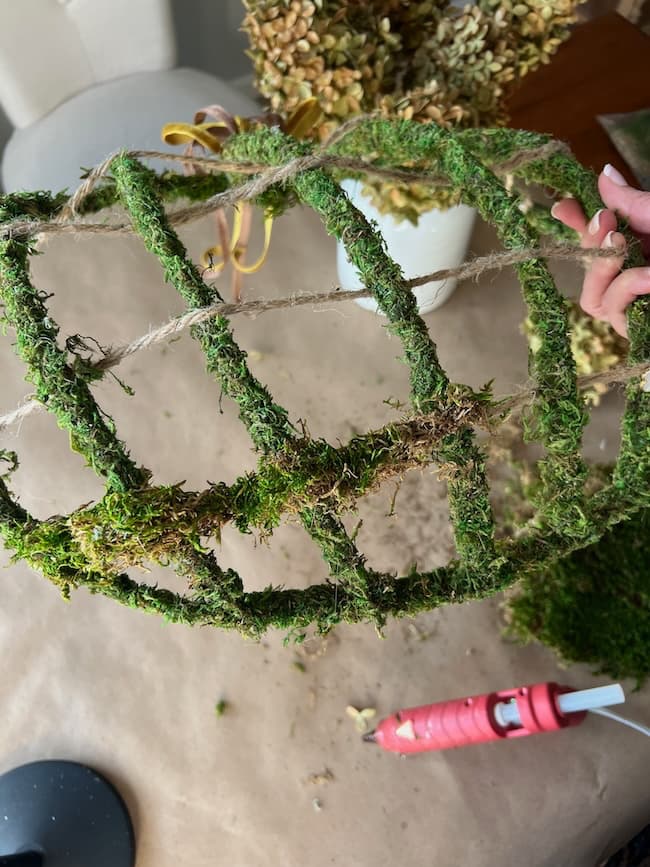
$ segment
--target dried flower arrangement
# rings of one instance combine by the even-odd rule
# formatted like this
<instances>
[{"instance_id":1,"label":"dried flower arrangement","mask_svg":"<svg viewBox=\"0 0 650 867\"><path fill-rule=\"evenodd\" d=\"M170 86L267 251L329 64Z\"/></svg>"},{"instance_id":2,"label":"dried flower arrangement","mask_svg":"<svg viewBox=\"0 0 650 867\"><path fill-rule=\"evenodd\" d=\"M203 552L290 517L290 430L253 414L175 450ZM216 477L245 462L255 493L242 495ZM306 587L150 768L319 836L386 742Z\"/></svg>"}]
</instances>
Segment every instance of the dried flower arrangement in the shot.
<instances>
[{"instance_id":1,"label":"dried flower arrangement","mask_svg":"<svg viewBox=\"0 0 650 867\"><path fill-rule=\"evenodd\" d=\"M258 90L270 103L271 109L286 118L304 99L317 98L324 117L314 134L322 140L352 115L377 111L383 116L438 123L445 127L501 126L506 120L505 100L518 80L547 61L567 37L580 0L483 0L460 9L440 0L413 2L392 0L243 0L246 11L243 28L248 34ZM420 213L457 203L458 195L450 191L411 184L367 180L364 189L381 213L391 212L395 218L416 222Z\"/></svg>"}]
</instances>

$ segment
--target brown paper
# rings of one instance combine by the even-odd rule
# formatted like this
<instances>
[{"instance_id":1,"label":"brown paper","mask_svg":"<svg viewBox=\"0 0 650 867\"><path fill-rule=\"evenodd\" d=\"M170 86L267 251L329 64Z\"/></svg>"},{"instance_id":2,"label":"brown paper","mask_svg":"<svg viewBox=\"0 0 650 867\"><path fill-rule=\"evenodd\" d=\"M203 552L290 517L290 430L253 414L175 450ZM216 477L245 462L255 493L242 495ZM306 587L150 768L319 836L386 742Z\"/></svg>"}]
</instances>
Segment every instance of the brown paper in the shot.
<instances>
[{"instance_id":1,"label":"brown paper","mask_svg":"<svg viewBox=\"0 0 650 867\"><path fill-rule=\"evenodd\" d=\"M136 824L139 867L193 865L390 867L396 865L590 867L641 828L649 816L648 743L639 735L598 717L568 731L402 760L361 742L345 706L375 707L379 717L404 707L551 678L582 688L606 682L581 666L562 671L547 649L516 646L501 639L500 599L444 608L410 623L391 621L382 640L370 626L339 627L326 643L283 647L281 634L269 634L259 645L215 630L179 627L79 591L66 604L47 582L19 563L3 571L0 646L2 652L0 772L33 759L58 757L89 762L112 779L126 796ZM251 366L295 419L304 418L312 435L335 440L396 418L385 398L407 398L408 380L398 341L387 334L384 320L347 303L232 319L236 337L251 354ZM186 336L171 345L139 353L118 371L137 392L130 399L108 378L94 389L137 460L152 468L155 481L201 487L209 480L232 480L256 461L245 430L206 373L199 348ZM154 260L133 237L52 238L32 266L38 286L56 293L50 304L63 333L91 334L106 344L127 341L184 309ZM508 393L526 381L526 350L518 330L524 311L511 269L459 287L449 304L425 318L451 378L477 386L494 377L496 393ZM409 476L396 500L397 518L387 518L393 485L362 504L359 542L373 566L403 570L415 561L423 568L446 562L453 550L443 485L430 473ZM50 417L42 412L0 436L0 445L18 450L22 463L12 484L25 506L40 518L75 508L101 495L101 486ZM278 221L268 265L249 280L248 298L332 288L336 283L334 245L311 213L295 210ZM318 551L300 526L290 522L265 544L227 529L219 560L237 568L250 589L272 583L301 587L325 577ZM586 435L590 459L610 460L616 452L619 402L607 398ZM11 410L29 390L7 336L0 340L1 412ZM650 691L630 692L624 713L650 724ZM211 241L209 221L183 230L194 257ZM472 241L474 254L499 249L493 231L480 224ZM562 291L576 294L581 275L571 264L557 266ZM178 578L155 569L147 578L180 589ZM334 778L319 783L309 779L328 770ZM214 706L222 698L229 705L219 718Z\"/></svg>"}]
</instances>

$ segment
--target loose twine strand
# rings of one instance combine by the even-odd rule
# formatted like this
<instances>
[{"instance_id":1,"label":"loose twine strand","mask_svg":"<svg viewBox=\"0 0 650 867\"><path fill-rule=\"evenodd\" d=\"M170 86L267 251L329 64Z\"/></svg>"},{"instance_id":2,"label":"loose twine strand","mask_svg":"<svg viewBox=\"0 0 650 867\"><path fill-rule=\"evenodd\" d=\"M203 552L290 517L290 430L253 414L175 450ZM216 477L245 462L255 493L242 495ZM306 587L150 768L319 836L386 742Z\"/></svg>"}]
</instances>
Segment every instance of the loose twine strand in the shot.
<instances>
[{"instance_id":1,"label":"loose twine strand","mask_svg":"<svg viewBox=\"0 0 650 867\"><path fill-rule=\"evenodd\" d=\"M78 216L80 209L99 181L107 175L119 152L137 158L154 158L179 162L191 162L214 171L258 175L251 180L235 186L196 205L172 211L169 216L171 222L178 225L200 218L218 209L257 197L272 185L285 182L303 172L325 166L361 172L392 180L447 185L445 179L426 173L386 168L365 161L336 156L326 152L358 125L368 120L371 115L357 116L339 127L316 152L290 160L282 166L269 168L259 164L221 161L215 158L182 155L148 150L114 152L91 171L52 221L15 220L4 224L1 235L5 237L24 236L31 237L46 233L124 233L134 231L130 224L83 223ZM112 348L91 365L98 371L105 371L117 366L133 354L174 337L186 329L218 315L229 316L242 313L254 315L271 310L352 300L371 297L371 290L342 291L338 289L327 293L305 293L274 299L262 299L234 304L215 303L206 307L190 311L150 331L128 344ZM439 270L404 282L411 289L429 282L449 279L477 278L486 272L540 257L581 261L593 258L621 256L619 249L589 250L562 244L550 244L524 250L497 252L465 262L459 267ZM538 148L530 149L492 167L501 173L510 173L535 160L547 159L554 154L569 151L563 142L551 141ZM624 382L643 373L647 365L633 368L622 366L606 372L581 378L580 384L583 388L595 383ZM0 431L18 422L44 407L38 400L29 399L23 405L0 417ZM526 404L534 394L532 390L523 394L506 398L500 403L497 413L511 415Z\"/></svg>"},{"instance_id":2,"label":"loose twine strand","mask_svg":"<svg viewBox=\"0 0 650 867\"><path fill-rule=\"evenodd\" d=\"M90 366L96 370L103 372L115 367L136 353L172 339L185 330L219 315L228 316L239 314L256 315L267 311L353 300L372 297L372 290L365 289L348 291L338 288L332 292L304 293L272 299L260 299L239 303L217 303L190 311L148 331L130 343L110 348ZM470 260L455 268L442 269L404 282L411 289L430 282L437 282L452 278L460 279L477 278L484 273L535 258L549 258L569 260L582 260L596 257L622 255L617 248L607 250L585 249L559 244L550 244L524 250L497 252ZM632 368L623 366L604 372L581 378L579 384L582 389L597 383L625 382L647 370L647 364ZM22 420L32 413L45 408L39 401L32 399L16 409L0 417L0 431ZM514 399L513 408L507 411L509 415L525 404L535 392L531 391L525 395L506 398L504 406Z\"/></svg>"},{"instance_id":3,"label":"loose twine strand","mask_svg":"<svg viewBox=\"0 0 650 867\"><path fill-rule=\"evenodd\" d=\"M94 362L93 368L104 371L118 365L129 356L158 343L167 341L186 329L219 315L230 316L243 313L253 315L268 311L310 305L317 305L372 297L373 293L368 289L353 290L349 291L338 288L330 292L303 293L272 299L259 299L238 303L216 302L208 306L189 311L148 332L130 343L107 350L103 357ZM585 253L592 257L600 254L598 250L585 250L558 244L514 251L496 252L470 260L458 267L438 270L429 274L406 280L405 284L412 289L430 282L438 282L453 278L459 279L476 278L489 270L494 270L526 261L532 258L582 259ZM608 257L622 254L616 247L605 251Z\"/></svg>"}]
</instances>

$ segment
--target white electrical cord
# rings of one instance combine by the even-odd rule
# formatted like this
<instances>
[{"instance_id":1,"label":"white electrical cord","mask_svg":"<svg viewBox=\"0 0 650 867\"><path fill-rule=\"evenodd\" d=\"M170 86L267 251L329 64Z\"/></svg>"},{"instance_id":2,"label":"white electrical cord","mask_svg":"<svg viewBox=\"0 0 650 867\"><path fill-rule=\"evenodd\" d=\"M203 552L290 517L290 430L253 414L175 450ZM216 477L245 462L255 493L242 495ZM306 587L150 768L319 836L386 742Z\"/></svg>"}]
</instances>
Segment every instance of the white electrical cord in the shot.
<instances>
[{"instance_id":1,"label":"white electrical cord","mask_svg":"<svg viewBox=\"0 0 650 867\"><path fill-rule=\"evenodd\" d=\"M589 712L611 719L627 726L647 736L650 736L650 727L625 718L604 708L591 708Z\"/></svg>"},{"instance_id":2,"label":"white electrical cord","mask_svg":"<svg viewBox=\"0 0 650 867\"><path fill-rule=\"evenodd\" d=\"M626 700L620 684L611 684L579 691L573 691L561 694L557 698L557 703L560 711L565 715L578 712L586 711L603 716L627 726L644 735L650 736L650 728L642 724L627 719L606 709L603 705L621 704ZM494 718L498 725L504 729L510 726L518 727L522 725L516 698L497 703L494 708Z\"/></svg>"}]
</instances>

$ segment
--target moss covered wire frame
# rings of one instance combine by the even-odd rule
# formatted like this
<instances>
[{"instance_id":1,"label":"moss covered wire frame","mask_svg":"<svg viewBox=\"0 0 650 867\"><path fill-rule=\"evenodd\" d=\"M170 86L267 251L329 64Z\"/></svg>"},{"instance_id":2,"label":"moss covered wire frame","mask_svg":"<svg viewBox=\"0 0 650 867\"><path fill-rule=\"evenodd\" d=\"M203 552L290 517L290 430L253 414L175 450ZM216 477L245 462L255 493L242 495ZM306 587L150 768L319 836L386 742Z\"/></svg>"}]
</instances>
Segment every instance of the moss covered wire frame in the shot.
<instances>
[{"instance_id":1,"label":"moss covered wire frame","mask_svg":"<svg viewBox=\"0 0 650 867\"><path fill-rule=\"evenodd\" d=\"M539 466L544 492L536 516L516 539L497 540L482 451L474 441L474 428L500 409L488 394L450 383L399 267L388 257L380 234L349 201L336 182L337 172L314 145L291 138L276 129L261 128L227 140L221 159L255 165L260 179L267 167L288 167L274 182L245 188L259 206L277 213L299 201L317 211L329 233L340 239L400 342L410 374L412 412L401 421L355 437L339 448L297 432L286 412L249 370L246 354L234 341L226 316L218 315L191 328L204 353L207 367L225 394L239 405L239 415L260 455L257 471L229 485L218 483L201 492L151 484L149 471L136 465L92 394L91 384L104 373L81 356L69 339L62 349L43 294L31 285L29 274L30 239L64 216L67 196L27 192L4 197L1 204L0 287L5 323L15 331L17 352L26 364L35 395L69 433L72 447L106 483L103 499L68 515L37 521L12 497L6 482L13 456L0 483L0 531L6 547L68 593L79 586L180 623L213 625L257 636L270 626L299 631L313 623L322 632L342 621L384 623L388 616L412 615L445 603L486 596L600 538L607 529L650 503L650 398L637 375L628 381L619 457L608 484L595 496L586 497L589 470L580 455L581 435L588 416L577 385L565 305L543 258L532 258L515 265L531 322L530 372L536 393L529 414L529 435L543 444L546 453ZM507 189L492 168L505 166L523 182L540 184L577 197L589 218L601 207L594 175L544 135L504 129L449 131L435 125L367 119L339 137L326 150L332 159L368 160L375 167L444 179L497 230L508 251L535 248L540 225L548 232L553 223L536 209L524 213L518 195ZM341 515L385 478L434 463L444 464L457 557L443 568L396 577L371 570L341 522ZM125 152L107 162L108 177L78 205L80 214L120 201L148 250L158 258L166 276L191 309L212 305L219 298L187 256L163 203L183 196L211 203L243 182L241 171L185 178L172 172L157 175ZM297 516L320 549L331 574L326 582L303 589L274 588L249 593L237 572L223 569L200 541L230 521L242 532L274 530L285 513ZM145 560L170 565L189 582L185 596L132 580L125 570ZM650 302L642 297L629 309L630 365L650 361ZM640 253L632 235L621 225L628 241L627 267L638 264Z\"/></svg>"}]
</instances>

